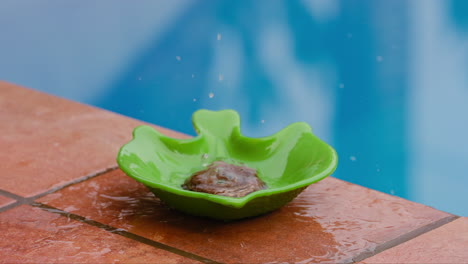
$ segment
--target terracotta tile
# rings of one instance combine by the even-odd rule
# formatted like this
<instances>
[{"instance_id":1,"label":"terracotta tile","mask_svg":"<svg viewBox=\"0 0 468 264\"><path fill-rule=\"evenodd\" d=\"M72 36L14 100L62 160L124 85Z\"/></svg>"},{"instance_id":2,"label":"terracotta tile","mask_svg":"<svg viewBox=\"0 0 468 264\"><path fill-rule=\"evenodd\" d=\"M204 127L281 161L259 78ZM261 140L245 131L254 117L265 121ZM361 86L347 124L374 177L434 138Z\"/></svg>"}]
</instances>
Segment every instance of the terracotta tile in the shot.
<instances>
[{"instance_id":1,"label":"terracotta tile","mask_svg":"<svg viewBox=\"0 0 468 264\"><path fill-rule=\"evenodd\" d=\"M0 207L6 206L13 203L14 201L15 203L15 200L10 198L6 197L0 195Z\"/></svg>"},{"instance_id":2,"label":"terracotta tile","mask_svg":"<svg viewBox=\"0 0 468 264\"><path fill-rule=\"evenodd\" d=\"M25 205L0 213L0 225L2 229L2 238L0 242L0 263L116 263L120 262L131 263L199 263L193 260L125 238L74 220Z\"/></svg>"},{"instance_id":3,"label":"terracotta tile","mask_svg":"<svg viewBox=\"0 0 468 264\"><path fill-rule=\"evenodd\" d=\"M448 216L448 214L417 204L332 178L328 178L311 186L290 204L277 211L267 215L241 221L226 223L188 216L165 207L143 186L123 174L119 169L88 181L72 186L53 194L43 197L39 201L140 235L217 261L233 263L290 262L335 262L347 260L366 250L372 250L379 244L393 239L410 231Z\"/></svg>"},{"instance_id":4,"label":"terracotta tile","mask_svg":"<svg viewBox=\"0 0 468 264\"><path fill-rule=\"evenodd\" d=\"M0 188L22 196L33 196L54 187L116 165L116 157L119 147L130 139L132 130L136 126L144 123L113 113L28 89L6 83L0 81L0 121L2 125L0 137L0 169L2 173L0 177ZM160 128L163 132L176 137L182 137L184 135Z\"/></svg>"},{"instance_id":5,"label":"terracotta tile","mask_svg":"<svg viewBox=\"0 0 468 264\"><path fill-rule=\"evenodd\" d=\"M452 222L435 229L416 238L374 256L363 261L363 263L468 263L468 218L464 218L460 218Z\"/></svg>"}]
</instances>

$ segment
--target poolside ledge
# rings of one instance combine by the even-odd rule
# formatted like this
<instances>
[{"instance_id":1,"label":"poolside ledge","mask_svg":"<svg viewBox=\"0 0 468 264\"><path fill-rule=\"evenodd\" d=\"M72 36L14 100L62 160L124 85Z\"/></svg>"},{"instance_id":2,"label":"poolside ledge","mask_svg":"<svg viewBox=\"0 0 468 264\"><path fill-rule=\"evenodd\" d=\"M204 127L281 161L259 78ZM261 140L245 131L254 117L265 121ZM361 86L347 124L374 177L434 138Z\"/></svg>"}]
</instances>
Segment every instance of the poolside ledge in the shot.
<instances>
[{"instance_id":1,"label":"poolside ledge","mask_svg":"<svg viewBox=\"0 0 468 264\"><path fill-rule=\"evenodd\" d=\"M113 113L0 81L0 119L1 123L0 146L0 227L2 235L0 242L0 263L51 262L72 263L76 262L173 263L246 263L291 262L312 263L316 262L411 263L417 262L450 263L465 262L468 258L468 220L415 203L330 177L310 187L288 205L275 212L256 218L226 223L184 215L166 207L143 186L125 175L118 168L114 159L119 147L130 139L132 129L143 122ZM178 138L188 137L183 134L155 126L161 133Z\"/></svg>"}]
</instances>

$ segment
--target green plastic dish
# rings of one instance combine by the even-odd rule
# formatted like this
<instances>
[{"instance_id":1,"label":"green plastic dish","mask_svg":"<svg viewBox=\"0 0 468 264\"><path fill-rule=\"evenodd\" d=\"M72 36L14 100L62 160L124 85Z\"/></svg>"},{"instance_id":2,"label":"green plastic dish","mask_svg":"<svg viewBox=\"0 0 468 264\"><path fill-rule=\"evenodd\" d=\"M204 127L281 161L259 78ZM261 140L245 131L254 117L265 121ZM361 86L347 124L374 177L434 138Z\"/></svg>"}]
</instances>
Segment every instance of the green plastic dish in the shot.
<instances>
[{"instance_id":1,"label":"green plastic dish","mask_svg":"<svg viewBox=\"0 0 468 264\"><path fill-rule=\"evenodd\" d=\"M292 200L309 185L323 179L333 173L337 165L337 155L334 149L316 137L306 123L294 123L271 136L260 138L251 138L243 136L240 132L240 119L238 113L232 110L213 111L199 110L193 114L193 124L198 135L194 138L181 140L168 137L148 126L137 126L133 132L133 139L122 147L118 154L117 161L120 167L126 174L147 186L154 194L171 207L189 214L225 220L239 219L263 214L279 208ZM267 184L268 188L237 198L184 190L181 186L192 174L203 169L217 159L234 164L240 163L257 170L258 176Z\"/></svg>"}]
</instances>

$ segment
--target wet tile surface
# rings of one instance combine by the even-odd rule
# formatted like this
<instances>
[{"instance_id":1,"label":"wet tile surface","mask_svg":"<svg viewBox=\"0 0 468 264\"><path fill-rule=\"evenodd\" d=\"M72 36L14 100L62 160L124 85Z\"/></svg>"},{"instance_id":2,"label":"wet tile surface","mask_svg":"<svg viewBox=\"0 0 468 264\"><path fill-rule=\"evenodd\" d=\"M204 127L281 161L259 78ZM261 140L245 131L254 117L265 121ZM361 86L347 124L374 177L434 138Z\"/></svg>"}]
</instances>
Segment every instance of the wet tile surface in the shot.
<instances>
[{"instance_id":1,"label":"wet tile surface","mask_svg":"<svg viewBox=\"0 0 468 264\"><path fill-rule=\"evenodd\" d=\"M200 263L193 260L131 240L65 217L25 205L0 213L0 224L2 235L0 242L0 263L117 263L121 262L128 263Z\"/></svg>"},{"instance_id":2,"label":"wet tile surface","mask_svg":"<svg viewBox=\"0 0 468 264\"><path fill-rule=\"evenodd\" d=\"M119 147L131 138L131 133L134 127L143 123L123 116L31 90L2 82L0 82L0 119L2 123L2 132L0 136L0 169L2 173L0 177L0 188L19 195L29 197L84 176L116 166L115 160ZM176 137L182 137L182 135L165 129L161 129L163 133Z\"/></svg>"},{"instance_id":3,"label":"wet tile surface","mask_svg":"<svg viewBox=\"0 0 468 264\"><path fill-rule=\"evenodd\" d=\"M363 263L468 263L468 218L464 217L456 220L422 235L414 239L383 252L363 261Z\"/></svg>"},{"instance_id":4,"label":"wet tile surface","mask_svg":"<svg viewBox=\"0 0 468 264\"><path fill-rule=\"evenodd\" d=\"M12 199L7 197L3 196L0 195L0 208L4 206L6 206L15 202L16 201Z\"/></svg>"},{"instance_id":5,"label":"wet tile surface","mask_svg":"<svg viewBox=\"0 0 468 264\"><path fill-rule=\"evenodd\" d=\"M131 232L162 243L218 261L231 263L290 262L334 262L348 260L365 251L370 251L380 244L396 238L410 231L451 215L430 208L332 178L328 178L311 186L290 204L271 214L248 220L226 223L188 216L165 207L143 186L125 175L119 169L106 174L76 185L71 186L59 192L43 197L39 201L64 210L75 213L115 227L122 228Z\"/></svg>"}]
</instances>

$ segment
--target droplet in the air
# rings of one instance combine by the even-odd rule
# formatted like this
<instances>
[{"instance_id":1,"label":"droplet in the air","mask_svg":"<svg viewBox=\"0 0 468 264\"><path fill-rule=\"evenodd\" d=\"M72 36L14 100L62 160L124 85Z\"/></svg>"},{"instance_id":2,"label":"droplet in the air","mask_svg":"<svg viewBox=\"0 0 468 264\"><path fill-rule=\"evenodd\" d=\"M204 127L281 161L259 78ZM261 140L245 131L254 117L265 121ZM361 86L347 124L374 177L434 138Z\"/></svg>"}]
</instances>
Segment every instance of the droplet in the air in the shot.
<instances>
[{"instance_id":1,"label":"droplet in the air","mask_svg":"<svg viewBox=\"0 0 468 264\"><path fill-rule=\"evenodd\" d=\"M340 83L339 86L339 88L343 89L344 88L344 84L342 83Z\"/></svg>"},{"instance_id":2,"label":"droplet in the air","mask_svg":"<svg viewBox=\"0 0 468 264\"><path fill-rule=\"evenodd\" d=\"M179 56L177 56L175 57L177 61L181 61L181 57Z\"/></svg>"},{"instance_id":3,"label":"droplet in the air","mask_svg":"<svg viewBox=\"0 0 468 264\"><path fill-rule=\"evenodd\" d=\"M358 159L354 156L350 156L350 160L352 161L356 161Z\"/></svg>"},{"instance_id":4,"label":"droplet in the air","mask_svg":"<svg viewBox=\"0 0 468 264\"><path fill-rule=\"evenodd\" d=\"M195 98L193 98L193 102L196 102L198 100Z\"/></svg>"},{"instance_id":5,"label":"droplet in the air","mask_svg":"<svg viewBox=\"0 0 468 264\"><path fill-rule=\"evenodd\" d=\"M264 124L265 122L265 120L261 120L261 123Z\"/></svg>"},{"instance_id":6,"label":"droplet in the air","mask_svg":"<svg viewBox=\"0 0 468 264\"><path fill-rule=\"evenodd\" d=\"M377 62L379 62L383 61L383 57L381 56L377 56L376 59Z\"/></svg>"},{"instance_id":7,"label":"droplet in the air","mask_svg":"<svg viewBox=\"0 0 468 264\"><path fill-rule=\"evenodd\" d=\"M219 81L223 81L224 79L224 75L223 74L219 74L218 79Z\"/></svg>"},{"instance_id":8,"label":"droplet in the air","mask_svg":"<svg viewBox=\"0 0 468 264\"><path fill-rule=\"evenodd\" d=\"M217 35L217 39L218 41L222 39L222 36L219 32Z\"/></svg>"},{"instance_id":9,"label":"droplet in the air","mask_svg":"<svg viewBox=\"0 0 468 264\"><path fill-rule=\"evenodd\" d=\"M205 153L202 155L202 159L206 159L210 156L206 153Z\"/></svg>"},{"instance_id":10,"label":"droplet in the air","mask_svg":"<svg viewBox=\"0 0 468 264\"><path fill-rule=\"evenodd\" d=\"M213 98L214 97L214 93L212 92L210 92L208 96L210 97L208 98Z\"/></svg>"}]
</instances>

